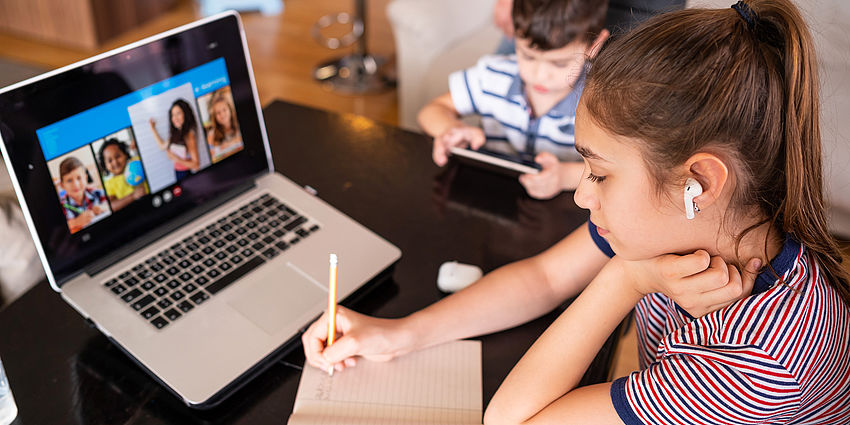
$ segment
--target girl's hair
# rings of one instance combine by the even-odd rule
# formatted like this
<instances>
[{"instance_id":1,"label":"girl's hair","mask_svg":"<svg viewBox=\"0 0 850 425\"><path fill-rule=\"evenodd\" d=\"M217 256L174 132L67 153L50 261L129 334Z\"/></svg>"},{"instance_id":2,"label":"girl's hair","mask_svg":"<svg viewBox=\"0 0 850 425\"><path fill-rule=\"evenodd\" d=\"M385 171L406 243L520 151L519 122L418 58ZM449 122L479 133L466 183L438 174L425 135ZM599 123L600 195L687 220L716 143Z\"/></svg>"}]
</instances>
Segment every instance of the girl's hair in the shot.
<instances>
[{"instance_id":1,"label":"girl's hair","mask_svg":"<svg viewBox=\"0 0 850 425\"><path fill-rule=\"evenodd\" d=\"M68 174L72 172L78 168L84 167L81 161L75 157L68 157L61 162L59 166L60 182Z\"/></svg>"},{"instance_id":2,"label":"girl's hair","mask_svg":"<svg viewBox=\"0 0 850 425\"><path fill-rule=\"evenodd\" d=\"M185 145L185 138L188 133L195 130L196 126L195 116L188 102L183 99L176 99L169 109L169 121L170 133L169 144L174 144ZM184 115L184 122L180 129L175 127L171 119L171 112L175 106L179 107L182 111Z\"/></svg>"},{"instance_id":3,"label":"girl's hair","mask_svg":"<svg viewBox=\"0 0 850 425\"><path fill-rule=\"evenodd\" d=\"M818 77L815 54L810 34L797 8L789 0L747 0L727 9L688 9L656 16L630 32L609 42L593 62L581 100L595 122L613 134L640 140L645 160L660 191L667 182L684 186L684 176L672 176L670 170L683 163L696 152L711 152L725 159L735 171L737 182L732 202L736 207L725 218L756 209L766 218L737 235L738 245L746 233L764 223L789 234L806 246L846 304L850 304L848 277L837 242L829 234L825 212L818 101Z\"/></svg>"},{"instance_id":4,"label":"girl's hair","mask_svg":"<svg viewBox=\"0 0 850 425\"><path fill-rule=\"evenodd\" d=\"M105 141L101 146L98 151L98 160L101 167L101 172L108 171L105 160L104 156L104 152L108 146L116 146L128 159L130 156L129 149L126 143L120 141L116 138L110 138Z\"/></svg>"},{"instance_id":5,"label":"girl's hair","mask_svg":"<svg viewBox=\"0 0 850 425\"><path fill-rule=\"evenodd\" d=\"M214 134L213 139L216 144L223 140L226 136L222 127L215 117L214 108L216 104L223 103L227 106L230 112L230 125L231 131L238 132L238 123L236 119L234 107L227 97L221 93L216 93L211 99L208 107L210 116L212 120L211 130Z\"/></svg>"},{"instance_id":6,"label":"girl's hair","mask_svg":"<svg viewBox=\"0 0 850 425\"><path fill-rule=\"evenodd\" d=\"M514 0L512 8L512 18L516 35L521 38L529 39L531 48L547 51L562 48L572 42L577 41L592 43L602 30L605 22L608 0Z\"/></svg>"}]
</instances>

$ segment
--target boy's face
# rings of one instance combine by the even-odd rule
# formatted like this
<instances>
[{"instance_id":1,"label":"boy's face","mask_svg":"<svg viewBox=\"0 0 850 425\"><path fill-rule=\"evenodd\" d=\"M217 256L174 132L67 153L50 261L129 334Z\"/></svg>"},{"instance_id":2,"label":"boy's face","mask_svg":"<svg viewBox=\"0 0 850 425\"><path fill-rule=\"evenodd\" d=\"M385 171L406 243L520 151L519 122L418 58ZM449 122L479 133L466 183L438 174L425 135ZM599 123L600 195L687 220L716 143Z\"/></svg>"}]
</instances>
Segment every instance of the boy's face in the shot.
<instances>
[{"instance_id":1,"label":"boy's face","mask_svg":"<svg viewBox=\"0 0 850 425\"><path fill-rule=\"evenodd\" d=\"M588 43L580 41L575 41L559 49L543 51L530 47L528 38L516 38L516 51L520 77L525 84L527 91L532 95L544 97L564 97L572 90L582 71L587 58Z\"/></svg>"},{"instance_id":2,"label":"boy's face","mask_svg":"<svg viewBox=\"0 0 850 425\"><path fill-rule=\"evenodd\" d=\"M123 173L128 158L121 150L120 148L114 145L109 145L104 151L104 160L107 170L113 175L118 175Z\"/></svg>"},{"instance_id":3,"label":"boy's face","mask_svg":"<svg viewBox=\"0 0 850 425\"><path fill-rule=\"evenodd\" d=\"M577 112L575 128L576 147L584 158L585 164L584 174L574 195L574 200L579 207L589 210L591 221L597 226L599 234L606 240L617 255L628 260L648 259L665 253L684 252L693 252L697 238L695 225L685 218L684 208L681 204L682 192L671 188L664 193L658 193L653 179L636 141L626 141L610 134L588 117L588 111L580 104Z\"/></svg>"},{"instance_id":4,"label":"boy's face","mask_svg":"<svg viewBox=\"0 0 850 425\"><path fill-rule=\"evenodd\" d=\"M83 167L79 167L61 177L61 187L67 192L69 196L77 200L81 199L85 189L87 181L85 171Z\"/></svg>"}]
</instances>

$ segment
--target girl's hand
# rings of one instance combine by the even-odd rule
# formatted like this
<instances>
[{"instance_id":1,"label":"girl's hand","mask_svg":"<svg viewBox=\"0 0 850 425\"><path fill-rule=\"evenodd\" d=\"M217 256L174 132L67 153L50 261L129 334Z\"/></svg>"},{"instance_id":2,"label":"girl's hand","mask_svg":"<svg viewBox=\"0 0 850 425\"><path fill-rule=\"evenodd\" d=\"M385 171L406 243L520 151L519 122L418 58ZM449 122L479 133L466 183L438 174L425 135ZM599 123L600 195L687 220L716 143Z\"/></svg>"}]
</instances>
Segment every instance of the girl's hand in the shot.
<instances>
[{"instance_id":1,"label":"girl's hand","mask_svg":"<svg viewBox=\"0 0 850 425\"><path fill-rule=\"evenodd\" d=\"M444 166L447 162L451 147L457 147L468 146L476 150L483 146L486 140L483 130L477 127L463 125L451 128L435 138L434 141L432 155L434 162L439 166Z\"/></svg>"},{"instance_id":2,"label":"girl's hand","mask_svg":"<svg viewBox=\"0 0 850 425\"><path fill-rule=\"evenodd\" d=\"M711 257L705 250L698 250L692 254L684 255L667 254L647 260L626 262L637 290L644 294L659 292L673 300L693 317L699 317L725 307L734 302L751 294L755 279L761 266L761 260L755 257L747 263L742 274L734 265L726 264L720 256Z\"/></svg>"},{"instance_id":3,"label":"girl's hand","mask_svg":"<svg viewBox=\"0 0 850 425\"><path fill-rule=\"evenodd\" d=\"M328 336L328 316L326 312L301 336L307 362L312 366L325 370L332 364L338 372L347 367L355 366L357 355L372 361L386 361L410 351L408 342L410 339L402 327L399 319L387 319L375 318L357 313L338 305L336 315L336 340L330 347L326 347Z\"/></svg>"},{"instance_id":4,"label":"girl's hand","mask_svg":"<svg viewBox=\"0 0 850 425\"><path fill-rule=\"evenodd\" d=\"M149 125L150 123L151 128L155 130L155 120L154 118L150 118L149 121Z\"/></svg>"}]
</instances>

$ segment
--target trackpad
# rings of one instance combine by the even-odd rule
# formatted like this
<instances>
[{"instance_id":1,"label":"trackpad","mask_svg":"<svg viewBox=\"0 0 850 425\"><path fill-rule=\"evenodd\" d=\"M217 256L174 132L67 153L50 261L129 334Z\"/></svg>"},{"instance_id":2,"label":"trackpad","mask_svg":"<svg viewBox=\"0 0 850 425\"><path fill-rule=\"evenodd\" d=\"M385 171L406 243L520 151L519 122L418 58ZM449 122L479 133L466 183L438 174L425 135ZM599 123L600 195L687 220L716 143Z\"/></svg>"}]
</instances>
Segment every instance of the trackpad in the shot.
<instances>
[{"instance_id":1,"label":"trackpad","mask_svg":"<svg viewBox=\"0 0 850 425\"><path fill-rule=\"evenodd\" d=\"M308 308L317 304L327 297L327 293L321 289L307 277L297 272L290 265L279 267L264 267L257 273L256 280L248 284L240 294L228 302L231 306L270 335L276 334L279 330L302 317ZM251 278L256 279L252 274ZM297 326L305 325L301 323Z\"/></svg>"}]
</instances>

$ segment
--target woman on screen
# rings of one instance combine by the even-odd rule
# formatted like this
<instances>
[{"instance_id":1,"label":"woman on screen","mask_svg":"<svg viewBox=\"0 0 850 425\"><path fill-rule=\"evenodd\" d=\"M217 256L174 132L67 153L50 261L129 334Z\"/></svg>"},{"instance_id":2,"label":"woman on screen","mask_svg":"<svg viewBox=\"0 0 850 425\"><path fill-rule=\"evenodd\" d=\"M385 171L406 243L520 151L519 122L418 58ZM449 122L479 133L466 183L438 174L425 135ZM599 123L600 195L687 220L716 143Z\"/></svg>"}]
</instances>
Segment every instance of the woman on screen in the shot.
<instances>
[{"instance_id":1,"label":"woman on screen","mask_svg":"<svg viewBox=\"0 0 850 425\"><path fill-rule=\"evenodd\" d=\"M155 128L155 120L151 117L150 122L151 128L160 149L164 150L174 164L175 176L178 181L188 176L190 172L195 172L199 169L200 163L196 138L196 121L195 116L187 101L178 98L169 109L170 119L169 141L164 141Z\"/></svg>"}]
</instances>

